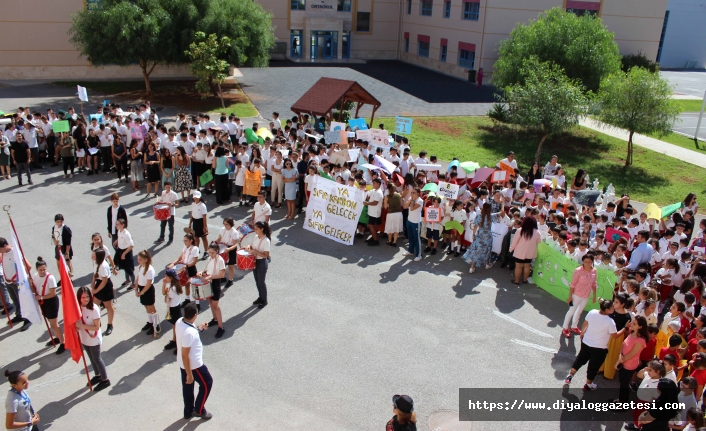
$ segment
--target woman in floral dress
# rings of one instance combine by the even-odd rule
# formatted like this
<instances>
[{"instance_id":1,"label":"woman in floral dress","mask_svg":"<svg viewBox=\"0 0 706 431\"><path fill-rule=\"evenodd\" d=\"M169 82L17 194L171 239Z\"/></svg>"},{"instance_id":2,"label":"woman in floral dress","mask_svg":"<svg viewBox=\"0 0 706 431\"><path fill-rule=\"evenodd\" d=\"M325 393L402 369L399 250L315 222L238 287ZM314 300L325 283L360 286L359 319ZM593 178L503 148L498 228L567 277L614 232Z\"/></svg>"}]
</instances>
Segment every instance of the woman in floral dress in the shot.
<instances>
[{"instance_id":1,"label":"woman in floral dress","mask_svg":"<svg viewBox=\"0 0 706 431\"><path fill-rule=\"evenodd\" d=\"M469 273L474 273L477 266L485 266L487 270L491 267L490 262L492 247L492 232L491 227L493 222L497 223L501 221L504 210L504 199L499 212L491 214L491 204L487 202L483 204L481 212L475 219L473 223L474 235L474 239L471 245L463 257L471 266Z\"/></svg>"},{"instance_id":2,"label":"woman in floral dress","mask_svg":"<svg viewBox=\"0 0 706 431\"><path fill-rule=\"evenodd\" d=\"M175 180L174 189L177 193L181 193L182 198L181 202L188 202L191 188L192 188L192 180L190 170L190 158L186 153L184 147L177 147L176 155L174 159L175 163Z\"/></svg>"}]
</instances>

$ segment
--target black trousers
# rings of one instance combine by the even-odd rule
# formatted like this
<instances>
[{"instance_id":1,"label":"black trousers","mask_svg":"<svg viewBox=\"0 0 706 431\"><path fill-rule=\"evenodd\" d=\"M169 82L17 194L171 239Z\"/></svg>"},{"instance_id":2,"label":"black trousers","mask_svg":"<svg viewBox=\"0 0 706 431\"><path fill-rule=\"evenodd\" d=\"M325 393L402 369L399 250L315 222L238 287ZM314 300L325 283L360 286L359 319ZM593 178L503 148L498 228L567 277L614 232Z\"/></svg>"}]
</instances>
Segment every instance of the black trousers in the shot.
<instances>
[{"instance_id":1,"label":"black trousers","mask_svg":"<svg viewBox=\"0 0 706 431\"><path fill-rule=\"evenodd\" d=\"M69 169L72 175L74 173L75 165L75 157L72 155L67 157L62 157L63 166L63 170L65 175L68 174Z\"/></svg>"},{"instance_id":2,"label":"black trousers","mask_svg":"<svg viewBox=\"0 0 706 431\"><path fill-rule=\"evenodd\" d=\"M55 152L55 137L56 136L52 135L46 138L47 148L47 157L52 163L54 162Z\"/></svg>"},{"instance_id":3,"label":"black trousers","mask_svg":"<svg viewBox=\"0 0 706 431\"><path fill-rule=\"evenodd\" d=\"M298 180L298 189L297 204L297 208L298 210L302 210L306 199L304 178L300 177Z\"/></svg>"},{"instance_id":4,"label":"black trousers","mask_svg":"<svg viewBox=\"0 0 706 431\"><path fill-rule=\"evenodd\" d=\"M126 158L125 160L115 160L115 164L117 172L117 176L119 180L124 175L126 179L130 179L130 174L128 171L127 162Z\"/></svg>"},{"instance_id":5,"label":"black trousers","mask_svg":"<svg viewBox=\"0 0 706 431\"><path fill-rule=\"evenodd\" d=\"M231 199L228 191L228 174L219 175L219 174L214 176L214 180L216 192L216 203L221 204Z\"/></svg>"},{"instance_id":6,"label":"black trousers","mask_svg":"<svg viewBox=\"0 0 706 431\"><path fill-rule=\"evenodd\" d=\"M588 380L594 380L598 371L605 360L609 349L601 349L588 346L582 342L581 344L581 348L572 366L573 369L578 370L584 365L588 363L587 372L586 372Z\"/></svg>"},{"instance_id":7,"label":"black trousers","mask_svg":"<svg viewBox=\"0 0 706 431\"><path fill-rule=\"evenodd\" d=\"M619 401L625 403L630 401L630 391L629 384L631 381L632 377L636 371L636 369L630 370L624 368L618 369L618 374L620 386L619 393Z\"/></svg>"},{"instance_id":8,"label":"black trousers","mask_svg":"<svg viewBox=\"0 0 706 431\"><path fill-rule=\"evenodd\" d=\"M39 166L39 149L40 148L36 147L34 148L30 148L31 158L31 162L30 166L34 168L38 168Z\"/></svg>"},{"instance_id":9,"label":"black trousers","mask_svg":"<svg viewBox=\"0 0 706 431\"><path fill-rule=\"evenodd\" d=\"M111 168L112 162L111 147L100 147L100 152L102 159L103 169L102 167L103 171L107 171Z\"/></svg>"},{"instance_id":10,"label":"black trousers","mask_svg":"<svg viewBox=\"0 0 706 431\"><path fill-rule=\"evenodd\" d=\"M165 230L167 223L169 226L169 241L172 241L174 236L174 217L172 214L168 220L164 220L160 221L160 234L159 239L163 239L165 235Z\"/></svg>"},{"instance_id":11,"label":"black trousers","mask_svg":"<svg viewBox=\"0 0 706 431\"><path fill-rule=\"evenodd\" d=\"M213 379L208 370L205 364L200 367L192 370L194 382L190 384L186 384L186 371L180 367L184 406L184 418L191 417L192 411L200 415L206 411L205 404L212 390L213 383ZM194 386L197 382L199 386L198 394L194 400Z\"/></svg>"},{"instance_id":12,"label":"black trousers","mask_svg":"<svg viewBox=\"0 0 706 431\"><path fill-rule=\"evenodd\" d=\"M267 259L256 259L256 266L253 272L257 287L260 301L267 302L267 289L265 280L268 267L268 263Z\"/></svg>"}]
</instances>

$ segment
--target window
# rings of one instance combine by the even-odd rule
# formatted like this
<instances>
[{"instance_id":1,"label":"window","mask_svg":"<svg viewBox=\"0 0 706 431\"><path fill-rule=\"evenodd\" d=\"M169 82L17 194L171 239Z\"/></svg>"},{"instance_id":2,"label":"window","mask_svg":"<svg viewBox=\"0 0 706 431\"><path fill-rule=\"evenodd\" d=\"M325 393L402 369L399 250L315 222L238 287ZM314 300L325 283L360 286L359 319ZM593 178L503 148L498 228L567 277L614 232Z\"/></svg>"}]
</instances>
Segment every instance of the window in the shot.
<instances>
[{"instance_id":1,"label":"window","mask_svg":"<svg viewBox=\"0 0 706 431\"><path fill-rule=\"evenodd\" d=\"M591 16L597 16L598 10L592 10L573 8L567 8L566 11L570 13L573 13L578 16L590 15Z\"/></svg>"},{"instance_id":2,"label":"window","mask_svg":"<svg viewBox=\"0 0 706 431\"><path fill-rule=\"evenodd\" d=\"M306 2L306 0L291 0L291 10L305 10Z\"/></svg>"},{"instance_id":3,"label":"window","mask_svg":"<svg viewBox=\"0 0 706 431\"><path fill-rule=\"evenodd\" d=\"M463 15L463 20L472 20L479 21L479 9L480 3L464 2Z\"/></svg>"},{"instance_id":4,"label":"window","mask_svg":"<svg viewBox=\"0 0 706 431\"><path fill-rule=\"evenodd\" d=\"M442 62L446 62L447 54L447 47L446 45L442 45L441 48L440 61Z\"/></svg>"},{"instance_id":5,"label":"window","mask_svg":"<svg viewBox=\"0 0 706 431\"><path fill-rule=\"evenodd\" d=\"M407 14L411 14L412 8L412 0L407 0Z\"/></svg>"},{"instance_id":6,"label":"window","mask_svg":"<svg viewBox=\"0 0 706 431\"><path fill-rule=\"evenodd\" d=\"M86 0L86 10L91 11L100 9L100 0Z\"/></svg>"},{"instance_id":7,"label":"window","mask_svg":"<svg viewBox=\"0 0 706 431\"><path fill-rule=\"evenodd\" d=\"M294 58L300 58L302 54L302 49L303 49L302 45L303 35L302 36L303 30L290 30L290 56Z\"/></svg>"},{"instance_id":8,"label":"window","mask_svg":"<svg viewBox=\"0 0 706 431\"><path fill-rule=\"evenodd\" d=\"M660 39L656 61L659 63L661 59L662 50L666 31L669 17L669 11L666 11L663 23L663 26Z\"/></svg>"},{"instance_id":9,"label":"window","mask_svg":"<svg viewBox=\"0 0 706 431\"><path fill-rule=\"evenodd\" d=\"M444 10L443 17L446 18L450 18L451 10L451 2L449 1L445 1L444 4Z\"/></svg>"},{"instance_id":10,"label":"window","mask_svg":"<svg viewBox=\"0 0 706 431\"><path fill-rule=\"evenodd\" d=\"M405 52L409 53L409 38L407 38L409 37L405 38Z\"/></svg>"},{"instance_id":11,"label":"window","mask_svg":"<svg viewBox=\"0 0 706 431\"><path fill-rule=\"evenodd\" d=\"M371 12L357 12L356 27L356 31L361 32L370 32L370 18Z\"/></svg>"},{"instance_id":12,"label":"window","mask_svg":"<svg viewBox=\"0 0 706 431\"><path fill-rule=\"evenodd\" d=\"M429 42L418 41L418 55L422 57L429 57Z\"/></svg>"},{"instance_id":13,"label":"window","mask_svg":"<svg viewBox=\"0 0 706 431\"><path fill-rule=\"evenodd\" d=\"M350 12L351 10L351 0L338 0L338 5L337 10L340 11L345 11Z\"/></svg>"},{"instance_id":14,"label":"window","mask_svg":"<svg viewBox=\"0 0 706 431\"><path fill-rule=\"evenodd\" d=\"M433 3L432 0L423 0L420 2L421 8L421 15L424 16L432 16L432 7Z\"/></svg>"},{"instance_id":15,"label":"window","mask_svg":"<svg viewBox=\"0 0 706 431\"><path fill-rule=\"evenodd\" d=\"M350 58L350 31L343 31L342 36L342 58Z\"/></svg>"},{"instance_id":16,"label":"window","mask_svg":"<svg viewBox=\"0 0 706 431\"><path fill-rule=\"evenodd\" d=\"M470 70L474 69L475 52L462 49L459 52L459 65L466 68Z\"/></svg>"}]
</instances>

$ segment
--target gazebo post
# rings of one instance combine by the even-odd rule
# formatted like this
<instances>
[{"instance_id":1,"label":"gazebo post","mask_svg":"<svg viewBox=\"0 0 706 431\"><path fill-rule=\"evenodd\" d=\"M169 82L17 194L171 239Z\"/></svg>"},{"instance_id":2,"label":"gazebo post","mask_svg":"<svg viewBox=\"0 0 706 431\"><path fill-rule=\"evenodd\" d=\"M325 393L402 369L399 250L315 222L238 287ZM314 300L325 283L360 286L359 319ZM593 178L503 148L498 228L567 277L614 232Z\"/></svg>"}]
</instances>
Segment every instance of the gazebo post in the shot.
<instances>
[{"instance_id":1,"label":"gazebo post","mask_svg":"<svg viewBox=\"0 0 706 431\"><path fill-rule=\"evenodd\" d=\"M358 118L359 112L360 109L363 104L363 102L357 102L357 105L355 114L355 118Z\"/></svg>"},{"instance_id":2,"label":"gazebo post","mask_svg":"<svg viewBox=\"0 0 706 431\"><path fill-rule=\"evenodd\" d=\"M341 122L342 122L342 115L346 101L345 97L343 97L340 102L341 105L339 111L339 117L338 121Z\"/></svg>"},{"instance_id":3,"label":"gazebo post","mask_svg":"<svg viewBox=\"0 0 706 431\"><path fill-rule=\"evenodd\" d=\"M379 107L379 105L374 105L372 110L371 119L371 128L374 128L374 116L376 111Z\"/></svg>"}]
</instances>

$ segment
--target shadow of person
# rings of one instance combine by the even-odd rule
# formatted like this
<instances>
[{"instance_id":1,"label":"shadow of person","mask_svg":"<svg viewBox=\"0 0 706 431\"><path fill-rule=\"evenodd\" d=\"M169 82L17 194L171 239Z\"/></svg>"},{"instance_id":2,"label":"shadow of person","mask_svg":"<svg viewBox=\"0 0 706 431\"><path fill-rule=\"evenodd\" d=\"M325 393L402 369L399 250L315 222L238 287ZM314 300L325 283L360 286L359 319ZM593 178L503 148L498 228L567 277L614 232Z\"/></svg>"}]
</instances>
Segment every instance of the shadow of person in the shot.
<instances>
[{"instance_id":1,"label":"shadow of person","mask_svg":"<svg viewBox=\"0 0 706 431\"><path fill-rule=\"evenodd\" d=\"M467 296L472 295L476 295L481 293L475 290L482 282L482 280L474 279L466 277L461 277L457 283L451 288L455 293L455 297L461 299Z\"/></svg>"},{"instance_id":2,"label":"shadow of person","mask_svg":"<svg viewBox=\"0 0 706 431\"><path fill-rule=\"evenodd\" d=\"M75 406L89 398L94 394L84 385L85 381L82 381L82 387L70 395L61 400L51 402L39 408L37 412L40 416L40 422L39 426L43 429L49 429L53 424L57 420L68 414L69 411Z\"/></svg>"},{"instance_id":3,"label":"shadow of person","mask_svg":"<svg viewBox=\"0 0 706 431\"><path fill-rule=\"evenodd\" d=\"M180 418L170 425L163 430L166 431L178 431L182 429L185 431L192 431L201 425L207 423L208 421L201 420L197 418L186 419Z\"/></svg>"},{"instance_id":4,"label":"shadow of person","mask_svg":"<svg viewBox=\"0 0 706 431\"><path fill-rule=\"evenodd\" d=\"M112 385L109 395L120 395L131 391L137 388L148 377L163 367L174 362L171 351L164 351L151 360L146 362L138 369L134 372L121 378L116 384Z\"/></svg>"},{"instance_id":5,"label":"shadow of person","mask_svg":"<svg viewBox=\"0 0 706 431\"><path fill-rule=\"evenodd\" d=\"M565 379L566 375L568 374L575 359L576 353L576 349L573 342L565 337L561 336L559 340L559 350L555 353L550 362L550 364L554 371L555 378L560 381Z\"/></svg>"},{"instance_id":6,"label":"shadow of person","mask_svg":"<svg viewBox=\"0 0 706 431\"><path fill-rule=\"evenodd\" d=\"M155 339L150 336L145 335L145 333L141 332L127 339L120 341L109 349L102 352L101 355L105 363L106 368L117 360L121 356L134 348L138 348Z\"/></svg>"},{"instance_id":7,"label":"shadow of person","mask_svg":"<svg viewBox=\"0 0 706 431\"><path fill-rule=\"evenodd\" d=\"M214 338L215 331L204 332L201 338L202 344L209 345L232 337L237 329L241 328L248 320L260 312L260 309L255 305L251 305L238 314L223 322L223 326L225 331L224 335L219 339ZM203 335L208 334L204 337ZM211 332L211 334L207 333Z\"/></svg>"},{"instance_id":8,"label":"shadow of person","mask_svg":"<svg viewBox=\"0 0 706 431\"><path fill-rule=\"evenodd\" d=\"M514 287L502 287L498 286L496 292L495 306L501 313L508 314L523 307L525 303L525 295L521 288L518 288L512 285Z\"/></svg>"}]
</instances>

